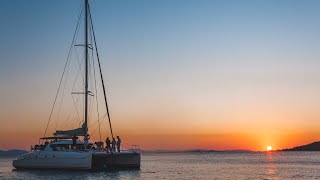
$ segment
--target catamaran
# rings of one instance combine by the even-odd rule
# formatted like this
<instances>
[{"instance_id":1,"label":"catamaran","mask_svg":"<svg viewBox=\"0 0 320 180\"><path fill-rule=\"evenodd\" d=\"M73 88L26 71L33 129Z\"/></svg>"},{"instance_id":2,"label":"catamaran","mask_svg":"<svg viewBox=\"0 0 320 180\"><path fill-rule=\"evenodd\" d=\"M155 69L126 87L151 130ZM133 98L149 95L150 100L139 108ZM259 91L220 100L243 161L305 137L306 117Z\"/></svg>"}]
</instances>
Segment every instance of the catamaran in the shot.
<instances>
[{"instance_id":1,"label":"catamaran","mask_svg":"<svg viewBox=\"0 0 320 180\"><path fill-rule=\"evenodd\" d=\"M90 111L89 107L90 103L88 99L98 95L89 90L90 82L89 76L92 68L94 68L94 63L98 64L101 83L103 95L103 100L105 107L106 114L105 115L109 121L110 134L112 139L114 139L106 94L106 89L104 83L98 51L92 20L89 3L89 0L84 0L83 6L81 6L81 10L75 34L72 42L71 47L80 46L84 48L83 57L84 66L79 62L80 69L84 71L80 73L83 80L83 92L73 92L70 94L82 96L83 104L84 105L76 107L81 107L83 114L81 123L77 128L69 130L58 130L56 129L52 136L46 136L49 124L52 117L53 110L56 104L58 94L63 83L63 79L66 75L65 71L68 64L69 53L59 86L58 91L55 97L53 108L52 108L47 126L45 130L44 137L40 138L43 144L34 146L30 152L22 155L15 160L13 160L13 166L18 169L22 168L27 169L39 168L52 169L82 169L87 170L91 169L96 170L102 170L114 168L140 168L141 156L138 146L134 146L130 149L124 150L105 149L100 134L100 141L95 143L90 142L89 125ZM83 14L84 14L84 44L75 44L75 38L77 34ZM92 80L91 85L97 83ZM96 57L89 59L91 55ZM58 109L60 114L61 105ZM100 120L99 123L98 121L100 131ZM82 113L77 113L78 115Z\"/></svg>"}]
</instances>

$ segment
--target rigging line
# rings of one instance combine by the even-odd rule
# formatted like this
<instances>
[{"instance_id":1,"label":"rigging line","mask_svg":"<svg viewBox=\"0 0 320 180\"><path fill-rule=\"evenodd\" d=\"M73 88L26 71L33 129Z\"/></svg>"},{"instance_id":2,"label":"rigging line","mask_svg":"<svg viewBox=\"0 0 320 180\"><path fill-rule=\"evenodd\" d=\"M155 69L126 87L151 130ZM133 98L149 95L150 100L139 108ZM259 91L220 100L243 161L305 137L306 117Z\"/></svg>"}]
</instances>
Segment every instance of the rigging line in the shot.
<instances>
[{"instance_id":1,"label":"rigging line","mask_svg":"<svg viewBox=\"0 0 320 180\"><path fill-rule=\"evenodd\" d=\"M94 137L95 132L99 129L100 131L99 125L100 127L99 123L98 126L92 131L91 136ZM101 123L105 120L105 116L108 114L106 114L103 116L104 117L99 119L103 119L99 122ZM97 122L97 120L95 123L90 126L90 127L94 126ZM100 139L100 141L101 141L101 140Z\"/></svg>"},{"instance_id":2,"label":"rigging line","mask_svg":"<svg viewBox=\"0 0 320 180\"><path fill-rule=\"evenodd\" d=\"M77 123L77 127L81 126L79 127L81 127L83 120L82 122L79 116L77 117L75 117L73 123L71 124L73 128L76 123ZM77 110L79 106L79 98L77 98L75 102L74 100L74 105Z\"/></svg>"},{"instance_id":3,"label":"rigging line","mask_svg":"<svg viewBox=\"0 0 320 180\"><path fill-rule=\"evenodd\" d=\"M74 47L75 52L77 59L78 64L79 66L75 80L72 88L72 92L74 91L75 85L76 85L79 74L81 75L83 83L84 83L84 80L85 82L82 72L81 74L82 68L82 64L84 61L85 57L84 53L81 59L80 61L80 59L78 54L79 54L76 47ZM76 98L77 103L76 105L75 102L74 103L75 107L78 117L77 122L79 122L79 126L81 126L82 122L81 121L80 114L78 108L79 106L77 105L78 103L79 105L79 98L77 95L77 100ZM80 19L82 19L83 13L82 14L83 10L82 12L81 10ZM81 105L81 104L80 102L80 109L83 109ZM72 94L73 101L74 101L74 97ZM82 116L83 116L83 112L81 111ZM78 33L80 31L77 31L77 35ZM84 9L83 7L82 10Z\"/></svg>"},{"instance_id":4,"label":"rigging line","mask_svg":"<svg viewBox=\"0 0 320 180\"><path fill-rule=\"evenodd\" d=\"M77 106L75 102L74 96L72 95L71 94L72 97L74 106L76 110L77 116L78 119L76 120L79 121L80 119L80 117L79 112ZM78 101L78 98L77 99Z\"/></svg>"},{"instance_id":5,"label":"rigging line","mask_svg":"<svg viewBox=\"0 0 320 180\"><path fill-rule=\"evenodd\" d=\"M92 78L92 66L91 62L92 56L91 58L87 58L89 59L88 62L88 66L89 72L88 70L89 78L90 86L88 87L93 87L93 81L91 80ZM91 96L89 99L89 119L92 119L93 114L92 111L94 100Z\"/></svg>"},{"instance_id":6,"label":"rigging line","mask_svg":"<svg viewBox=\"0 0 320 180\"><path fill-rule=\"evenodd\" d=\"M77 61L79 65L79 69L77 73L76 77L72 90L73 92L75 85L76 81L78 77L79 71L81 71L82 67L81 69L82 62L84 61L84 54L81 61L79 61L80 57L79 59L77 48L73 46L73 48L75 52L77 59ZM82 19L83 13L82 13L83 11L81 11L79 19ZM79 31L77 31L76 37L78 37L78 35ZM84 78L82 74L80 73L82 77L82 78L84 82ZM83 10L83 8L81 9Z\"/></svg>"},{"instance_id":7,"label":"rigging line","mask_svg":"<svg viewBox=\"0 0 320 180\"><path fill-rule=\"evenodd\" d=\"M62 92L61 100L59 106L58 114L56 123L55 130L57 130L59 120L61 109L62 104L64 95L65 94L65 90L67 82L69 72L70 62L71 61L69 61L67 66L65 78Z\"/></svg>"},{"instance_id":8,"label":"rigging line","mask_svg":"<svg viewBox=\"0 0 320 180\"><path fill-rule=\"evenodd\" d=\"M93 115L92 111L94 100L95 99L90 98L89 106L90 104L89 110L90 108L89 113L90 111L89 115L90 119L92 119L92 115Z\"/></svg>"},{"instance_id":9,"label":"rigging line","mask_svg":"<svg viewBox=\"0 0 320 180\"><path fill-rule=\"evenodd\" d=\"M91 86L89 86L93 88L92 89L96 87L93 81L93 78L95 81L95 77L94 75L96 74L92 73L95 72L94 65L94 60L93 49L89 49L91 50L91 54L89 62L90 72ZM92 44L92 32L90 27L89 32L90 44ZM94 99L92 99L92 103L90 108L91 108L90 110L92 114L92 112L93 104L94 103ZM94 95L97 96L97 93ZM92 115L91 113L91 117ZM92 70L93 68L93 71Z\"/></svg>"},{"instance_id":10,"label":"rigging line","mask_svg":"<svg viewBox=\"0 0 320 180\"><path fill-rule=\"evenodd\" d=\"M82 7L81 10L80 14L78 18L78 20L75 31L72 41L69 51L67 58L67 60L64 66L64 68L61 78L59 82L58 89L56 93L54 101L49 117L46 127L44 134L44 138L45 137L50 123L53 112L56 102L60 89L62 82L65 72L69 59L69 58L71 54L71 50L73 46L76 36L76 33L78 30L80 22L80 16L82 13Z\"/></svg>"},{"instance_id":11,"label":"rigging line","mask_svg":"<svg viewBox=\"0 0 320 180\"><path fill-rule=\"evenodd\" d=\"M92 66L91 62L92 56L90 54L90 52L88 52L88 82L90 83L88 87L92 88L93 87L92 74ZM92 110L94 101L95 100L90 97L88 99L89 103L88 101L88 119L93 119L92 117L93 115ZM90 45L91 43L92 45L92 40L89 35L88 40ZM91 33L91 29L88 29L88 35L92 34ZM92 48L87 51L91 51L92 54Z\"/></svg>"},{"instance_id":12,"label":"rigging line","mask_svg":"<svg viewBox=\"0 0 320 180\"><path fill-rule=\"evenodd\" d=\"M84 61L84 54L82 57L81 61L79 61L78 52L77 53L77 48L73 48L75 49L77 59L79 66L75 80L73 86L72 91L73 91L79 75L80 74L82 78L82 81L84 81L84 78L82 73L81 72L82 68L82 64Z\"/></svg>"},{"instance_id":13,"label":"rigging line","mask_svg":"<svg viewBox=\"0 0 320 180\"><path fill-rule=\"evenodd\" d=\"M64 85L63 84L63 89L61 99L59 106L58 114L56 124L55 130L57 130L58 125L60 116L61 108L63 101L63 100L65 93L66 85L68 80L68 76L70 67L70 62L72 61L69 61L67 67L65 78ZM74 37L76 37L75 41L76 41L78 33L78 31L76 31L76 36ZM70 57L72 57L72 56L73 50L72 52L73 47L71 50ZM82 10L80 14L80 20L82 17Z\"/></svg>"},{"instance_id":14,"label":"rigging line","mask_svg":"<svg viewBox=\"0 0 320 180\"><path fill-rule=\"evenodd\" d=\"M69 120L71 113L69 113L65 122L65 126L66 128L69 122L68 120Z\"/></svg>"},{"instance_id":15,"label":"rigging line","mask_svg":"<svg viewBox=\"0 0 320 180\"><path fill-rule=\"evenodd\" d=\"M65 95L65 90L68 78L68 77L70 66L71 61L69 61L68 66L67 64L67 69L65 77L64 85L62 86L64 86L63 89L60 103L58 113L56 125L55 129L56 131L58 126L59 120L61 109L62 104L64 95ZM75 46L73 46L71 50L70 57L70 59L71 59L73 52L72 50L74 49L75 50L77 49L73 47ZM77 39L77 38L79 31L76 31L76 33L74 42L75 44L75 42ZM79 19L83 18L82 17L82 10L80 13L80 17ZM74 52L77 53L77 51Z\"/></svg>"},{"instance_id":16,"label":"rigging line","mask_svg":"<svg viewBox=\"0 0 320 180\"><path fill-rule=\"evenodd\" d=\"M74 48L76 53L77 61L79 66L74 82L72 89L72 93L73 92L78 78L80 73L83 82L84 78L81 72L82 63L84 62L84 55L83 55L81 60L79 62L79 58L78 55L77 48ZM74 95L72 94L71 93L74 105L75 108L78 116L78 121L80 121L81 117L80 119L80 114L78 108L79 107L75 104ZM77 95L77 103L79 98Z\"/></svg>"},{"instance_id":17,"label":"rigging line","mask_svg":"<svg viewBox=\"0 0 320 180\"><path fill-rule=\"evenodd\" d=\"M105 120L105 117L107 115L107 113L102 117L99 120L101 120L100 123L102 123ZM94 134L98 130L99 126L91 133ZM98 121L97 121L93 124L90 127L94 126ZM102 119L102 120L101 119ZM100 124L99 125L100 125ZM99 130L100 130L100 129Z\"/></svg>"},{"instance_id":18,"label":"rigging line","mask_svg":"<svg viewBox=\"0 0 320 180\"><path fill-rule=\"evenodd\" d=\"M113 134L111 121L110 116L110 115L107 102L105 86L104 87L104 82L102 73L100 61L98 52L96 40L94 31L92 18L91 15L90 7L88 4L89 15L92 32L94 40L96 53L100 72L100 76L102 83L104 97L106 108L107 113L108 117L110 130L112 138L114 138Z\"/></svg>"},{"instance_id":19,"label":"rigging line","mask_svg":"<svg viewBox=\"0 0 320 180\"><path fill-rule=\"evenodd\" d=\"M98 98L98 93L97 89L96 76L94 61L93 50L92 53L92 57L93 57L92 59L94 79L95 80L94 83L95 85L96 103L97 112L98 120L99 136L100 142L101 140L101 128L99 118L100 118ZM91 40L92 38L92 32L91 34Z\"/></svg>"},{"instance_id":20,"label":"rigging line","mask_svg":"<svg viewBox=\"0 0 320 180\"><path fill-rule=\"evenodd\" d=\"M82 64L84 61L84 54L81 60L80 62L79 60L78 53L76 48L74 48L76 52L78 64L79 64L79 67L75 78L71 92L74 92L74 89L77 82L77 80L79 76L79 74L81 74L82 80L83 82L84 80L84 78L81 72L81 68ZM82 115L82 110L81 112L79 111L79 107L78 103L79 102L79 98L78 94L76 99L75 101L74 94L71 94L73 101L74 106L77 113L77 119L78 117L77 122L80 122L80 127L81 125L81 121L80 114L81 113ZM82 109L82 107L80 104L80 109Z\"/></svg>"},{"instance_id":21,"label":"rigging line","mask_svg":"<svg viewBox=\"0 0 320 180\"><path fill-rule=\"evenodd\" d=\"M79 67L76 78L75 83L78 77L79 72L82 70L82 64L84 61L84 56L85 58L84 53L81 60L80 59L78 53L77 48L74 48L76 52L77 61L79 66ZM81 77L82 77L82 81L84 81L84 78L82 73L80 73ZM74 86L73 87L74 89Z\"/></svg>"},{"instance_id":22,"label":"rigging line","mask_svg":"<svg viewBox=\"0 0 320 180\"><path fill-rule=\"evenodd\" d=\"M82 123L80 114L83 114L83 112L81 111L83 109L81 105L83 103L79 103L79 97L78 95L76 99L75 100L73 93L72 95L73 103L77 113L77 117L75 117L77 123L78 121L80 127ZM79 110L80 108L81 110Z\"/></svg>"},{"instance_id":23,"label":"rigging line","mask_svg":"<svg viewBox=\"0 0 320 180\"><path fill-rule=\"evenodd\" d=\"M101 120L102 122L107 114L106 112L102 117L98 119L100 121ZM95 122L88 127L90 127L94 126L98 121Z\"/></svg>"}]
</instances>

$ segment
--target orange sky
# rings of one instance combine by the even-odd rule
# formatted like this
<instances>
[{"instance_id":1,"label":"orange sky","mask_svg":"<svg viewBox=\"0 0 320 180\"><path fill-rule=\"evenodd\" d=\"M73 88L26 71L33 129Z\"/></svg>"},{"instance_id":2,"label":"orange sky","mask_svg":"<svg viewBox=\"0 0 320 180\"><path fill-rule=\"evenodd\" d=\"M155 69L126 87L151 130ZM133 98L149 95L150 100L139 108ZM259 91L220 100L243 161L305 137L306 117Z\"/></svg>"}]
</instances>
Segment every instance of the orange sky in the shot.
<instances>
[{"instance_id":1,"label":"orange sky","mask_svg":"<svg viewBox=\"0 0 320 180\"><path fill-rule=\"evenodd\" d=\"M141 93L135 90L134 95L124 93L125 90L116 91L111 88L109 92L109 101L114 133L121 136L125 145L138 144L145 150L172 149L211 149L222 150L231 149L264 150L269 144L275 149L287 148L319 140L320 133L318 133L319 121L318 106L316 90L297 89L288 89L291 91L283 91L283 88L253 89L226 88L213 91L209 89L204 91L199 95L186 90L181 93L174 91L161 91L153 89L154 94L149 95L150 89L140 89ZM32 93L33 89L27 87L22 91L13 88L12 92L17 92L16 96L10 97L6 104L2 106L0 133L0 149L8 149L17 148L28 149L30 145L38 142L38 138L42 136L47 122L52 102L51 102L54 90ZM65 129L69 127L79 127L74 119L76 117L73 110L68 121L69 111L69 102L63 107L57 126L58 129ZM108 134L108 125L105 118L101 124L103 140ZM56 116L53 116L48 135L51 135L56 125ZM96 116L92 116L89 122L89 126L96 121ZM98 140L97 130L92 135L93 140ZM91 133L97 129L97 123L90 128ZM21 96L18 92L24 92ZM100 115L104 112L102 108ZM37 98L40 94L42 98ZM99 107L104 107L102 103ZM125 94L124 98L121 93Z\"/></svg>"},{"instance_id":2,"label":"orange sky","mask_svg":"<svg viewBox=\"0 0 320 180\"><path fill-rule=\"evenodd\" d=\"M207 91L200 94L191 94L185 90L183 94L174 92L171 93L153 90L155 96L148 95L148 91L143 95L143 91L132 96L127 94L125 101L120 94L110 92L109 101L114 133L121 136L125 145L136 144L147 150L170 149L211 149L222 150L231 149L264 150L269 144L275 149L281 149L318 141L319 136L318 129L319 125L317 109L317 103L313 100L318 97L305 94L301 96L292 95L301 91L292 88L290 92L284 92L279 88L275 91L269 87L268 91L261 89L256 89L250 93L243 90L226 88L223 92L218 89L214 92ZM2 108L0 134L0 149L8 149L17 148L28 149L30 145L38 142L38 138L42 136L46 125L51 104L50 100L53 95L48 94L48 98L36 98L40 94L47 94L42 91L37 94L31 94L24 96L18 94ZM74 112L67 121L69 113L68 102L65 109L63 105L57 129L65 129L69 127L77 127L77 123L73 123ZM108 125L105 118L101 124L103 140L108 134ZM54 116L47 135L51 135L55 128L56 116ZM96 123L96 116L92 116L89 125ZM97 130L92 135L93 140L98 140ZM90 128L91 133L97 129L97 123Z\"/></svg>"}]
</instances>

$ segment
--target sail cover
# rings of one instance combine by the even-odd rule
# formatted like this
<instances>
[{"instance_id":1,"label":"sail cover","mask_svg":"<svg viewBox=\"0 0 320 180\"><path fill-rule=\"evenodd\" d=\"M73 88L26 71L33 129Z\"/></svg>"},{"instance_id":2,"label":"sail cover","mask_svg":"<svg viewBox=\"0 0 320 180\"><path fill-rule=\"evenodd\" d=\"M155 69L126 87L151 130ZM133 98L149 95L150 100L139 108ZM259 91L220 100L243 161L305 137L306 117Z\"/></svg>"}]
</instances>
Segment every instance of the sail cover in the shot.
<instances>
[{"instance_id":1,"label":"sail cover","mask_svg":"<svg viewBox=\"0 0 320 180\"><path fill-rule=\"evenodd\" d=\"M56 130L56 132L52 135L58 136L62 136L60 135L67 136L85 136L85 125L83 124L81 128L79 128L71 130Z\"/></svg>"}]
</instances>

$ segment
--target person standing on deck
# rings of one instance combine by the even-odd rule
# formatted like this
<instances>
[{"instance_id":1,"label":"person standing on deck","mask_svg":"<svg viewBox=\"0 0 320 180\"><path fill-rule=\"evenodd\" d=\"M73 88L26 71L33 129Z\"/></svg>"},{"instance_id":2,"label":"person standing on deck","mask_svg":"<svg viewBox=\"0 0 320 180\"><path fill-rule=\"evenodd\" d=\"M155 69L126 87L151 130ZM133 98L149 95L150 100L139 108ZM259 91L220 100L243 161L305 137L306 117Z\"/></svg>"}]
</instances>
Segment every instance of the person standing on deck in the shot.
<instances>
[{"instance_id":1,"label":"person standing on deck","mask_svg":"<svg viewBox=\"0 0 320 180\"><path fill-rule=\"evenodd\" d=\"M106 139L106 148L107 152L111 152L111 146L110 148L111 142L109 138L108 136Z\"/></svg>"},{"instance_id":2,"label":"person standing on deck","mask_svg":"<svg viewBox=\"0 0 320 180\"><path fill-rule=\"evenodd\" d=\"M118 152L120 152L121 140L119 136L117 136L117 148Z\"/></svg>"},{"instance_id":3,"label":"person standing on deck","mask_svg":"<svg viewBox=\"0 0 320 180\"><path fill-rule=\"evenodd\" d=\"M74 135L72 138L72 149L76 149L77 143L77 138L75 134Z\"/></svg>"},{"instance_id":4,"label":"person standing on deck","mask_svg":"<svg viewBox=\"0 0 320 180\"><path fill-rule=\"evenodd\" d=\"M116 142L115 138L113 138L112 143L112 152L115 152L115 147L116 149L115 144L116 146Z\"/></svg>"}]
</instances>

